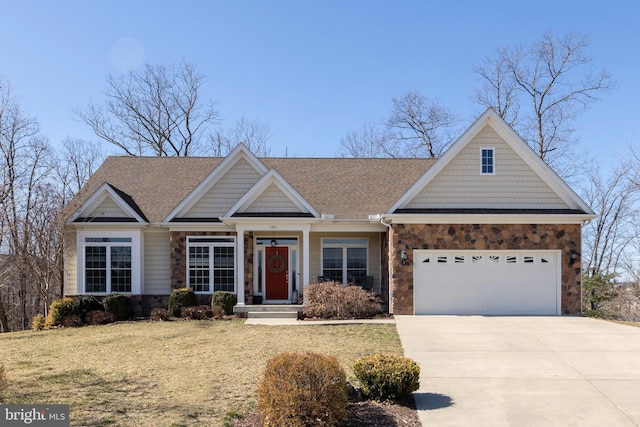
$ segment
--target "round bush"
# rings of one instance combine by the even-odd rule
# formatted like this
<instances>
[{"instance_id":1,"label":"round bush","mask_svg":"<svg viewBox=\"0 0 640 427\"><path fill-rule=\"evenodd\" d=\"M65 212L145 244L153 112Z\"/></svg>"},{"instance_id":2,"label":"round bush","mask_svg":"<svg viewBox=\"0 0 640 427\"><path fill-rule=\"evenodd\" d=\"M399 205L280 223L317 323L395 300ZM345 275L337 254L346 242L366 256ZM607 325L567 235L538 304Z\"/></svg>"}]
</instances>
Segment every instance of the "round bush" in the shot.
<instances>
[{"instance_id":1,"label":"round bush","mask_svg":"<svg viewBox=\"0 0 640 427\"><path fill-rule=\"evenodd\" d=\"M79 296L74 298L72 304L73 308L73 312L80 317L83 322L86 322L86 317L88 312L95 311L104 311L104 308L102 304L98 299L93 296Z\"/></svg>"},{"instance_id":2,"label":"round bush","mask_svg":"<svg viewBox=\"0 0 640 427\"><path fill-rule=\"evenodd\" d=\"M127 320L133 317L134 313L132 301L129 295L116 294L112 294L104 297L103 303L105 310L113 315L115 321L123 320Z\"/></svg>"},{"instance_id":3,"label":"round bush","mask_svg":"<svg viewBox=\"0 0 640 427\"><path fill-rule=\"evenodd\" d=\"M198 304L197 298L192 288L181 288L179 289L174 289L171 293L169 298L168 309L171 316L176 317L180 317L181 315L182 308L187 307L197 306Z\"/></svg>"},{"instance_id":4,"label":"round bush","mask_svg":"<svg viewBox=\"0 0 640 427\"><path fill-rule=\"evenodd\" d=\"M236 303L236 298L234 294L229 292L223 291L214 291L211 304L213 310L214 307L221 307L224 311L224 315L233 315L233 308Z\"/></svg>"},{"instance_id":5,"label":"round bush","mask_svg":"<svg viewBox=\"0 0 640 427\"><path fill-rule=\"evenodd\" d=\"M347 406L348 402L346 376L336 357L314 353L281 353L268 360L258 390L258 407L266 425L299 427L316 426L336 426L347 418Z\"/></svg>"},{"instance_id":6,"label":"round bush","mask_svg":"<svg viewBox=\"0 0 640 427\"><path fill-rule=\"evenodd\" d=\"M363 289L359 286L345 286L337 282L325 282L309 285L305 290L306 304L302 313L307 317L316 318L341 318L345 319L356 318L367 318L381 312L381 307L379 299L374 293Z\"/></svg>"},{"instance_id":7,"label":"round bush","mask_svg":"<svg viewBox=\"0 0 640 427\"><path fill-rule=\"evenodd\" d=\"M59 299L53 302L49 308L48 314L45 327L49 328L50 327L63 325L64 319L75 314L74 311L74 299L69 297L64 297L66 298Z\"/></svg>"},{"instance_id":8,"label":"round bush","mask_svg":"<svg viewBox=\"0 0 640 427\"><path fill-rule=\"evenodd\" d=\"M354 373L362 385L362 391L363 395L369 398L377 400L383 400L402 401L406 399L415 391L419 389L419 382L420 368L418 364L412 360L403 356L384 354L378 354L371 356L362 358L355 361L353 367Z\"/></svg>"}]
</instances>

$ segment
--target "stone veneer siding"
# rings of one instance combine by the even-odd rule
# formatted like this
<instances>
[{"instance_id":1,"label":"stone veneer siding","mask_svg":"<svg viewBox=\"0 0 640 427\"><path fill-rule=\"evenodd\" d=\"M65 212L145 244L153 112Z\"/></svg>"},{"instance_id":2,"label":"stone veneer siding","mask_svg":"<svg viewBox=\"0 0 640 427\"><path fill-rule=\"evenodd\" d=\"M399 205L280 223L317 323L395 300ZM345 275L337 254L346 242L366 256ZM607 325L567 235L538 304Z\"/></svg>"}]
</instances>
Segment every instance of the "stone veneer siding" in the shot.
<instances>
[{"instance_id":1,"label":"stone veneer siding","mask_svg":"<svg viewBox=\"0 0 640 427\"><path fill-rule=\"evenodd\" d=\"M581 312L581 261L580 257L570 266L568 262L572 250L581 253L581 226L577 224L499 224L495 225L485 224L394 224L392 240L396 249L392 254L392 314L414 314L413 250L547 250L561 250L561 310L563 314L577 314ZM406 250L408 257L406 265L401 265L400 254L402 250Z\"/></svg>"},{"instance_id":2,"label":"stone veneer siding","mask_svg":"<svg viewBox=\"0 0 640 427\"><path fill-rule=\"evenodd\" d=\"M172 289L182 288L187 286L186 280L187 264L187 248L186 241L187 237L200 236L230 236L235 237L236 233L232 232L174 232L171 232L171 285ZM244 287L245 295L250 292L253 281L253 233L250 232L245 234L244 244L245 258L245 264ZM199 295L203 301L205 295Z\"/></svg>"}]
</instances>

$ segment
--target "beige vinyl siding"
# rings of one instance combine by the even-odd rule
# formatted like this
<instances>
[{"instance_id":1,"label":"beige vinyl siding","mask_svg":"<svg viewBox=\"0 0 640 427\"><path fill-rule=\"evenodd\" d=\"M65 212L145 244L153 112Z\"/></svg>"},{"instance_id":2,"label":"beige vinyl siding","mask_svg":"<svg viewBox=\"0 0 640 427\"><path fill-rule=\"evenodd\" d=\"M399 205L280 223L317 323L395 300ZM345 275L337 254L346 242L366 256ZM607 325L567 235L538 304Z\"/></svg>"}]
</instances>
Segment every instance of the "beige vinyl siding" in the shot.
<instances>
[{"instance_id":1,"label":"beige vinyl siding","mask_svg":"<svg viewBox=\"0 0 640 427\"><path fill-rule=\"evenodd\" d=\"M569 208L542 179L500 137L490 126L486 127L405 207L418 209L439 208L516 209L564 209ZM481 175L480 170L480 148L494 148L495 170L494 175Z\"/></svg>"},{"instance_id":2,"label":"beige vinyl siding","mask_svg":"<svg viewBox=\"0 0 640 427\"><path fill-rule=\"evenodd\" d=\"M241 159L219 180L199 199L189 211L185 213L184 217L188 218L209 217L221 217L262 177L246 160Z\"/></svg>"},{"instance_id":3,"label":"beige vinyl siding","mask_svg":"<svg viewBox=\"0 0 640 427\"><path fill-rule=\"evenodd\" d=\"M87 214L84 216L91 217L129 217L129 215L122 210L109 196L100 203L93 206L89 206L86 210Z\"/></svg>"},{"instance_id":4,"label":"beige vinyl siding","mask_svg":"<svg viewBox=\"0 0 640 427\"><path fill-rule=\"evenodd\" d=\"M170 234L167 229L151 231L145 231L144 236L144 283L143 294L168 295L171 291L171 271L170 248Z\"/></svg>"},{"instance_id":5,"label":"beige vinyl siding","mask_svg":"<svg viewBox=\"0 0 640 427\"><path fill-rule=\"evenodd\" d=\"M64 296L78 294L77 284L77 238L75 229L67 228L64 231L64 279Z\"/></svg>"},{"instance_id":6,"label":"beige vinyl siding","mask_svg":"<svg viewBox=\"0 0 640 427\"><path fill-rule=\"evenodd\" d=\"M316 283L318 276L322 274L322 238L368 238L368 274L374 277L373 288L375 292L380 293L381 287L381 250L380 233L351 233L347 234L341 233L312 233L310 236L310 283Z\"/></svg>"},{"instance_id":7,"label":"beige vinyl siding","mask_svg":"<svg viewBox=\"0 0 640 427\"><path fill-rule=\"evenodd\" d=\"M290 199L287 195L283 193L277 185L272 183L244 212L250 213L269 212L282 212L299 213L301 211Z\"/></svg>"}]
</instances>

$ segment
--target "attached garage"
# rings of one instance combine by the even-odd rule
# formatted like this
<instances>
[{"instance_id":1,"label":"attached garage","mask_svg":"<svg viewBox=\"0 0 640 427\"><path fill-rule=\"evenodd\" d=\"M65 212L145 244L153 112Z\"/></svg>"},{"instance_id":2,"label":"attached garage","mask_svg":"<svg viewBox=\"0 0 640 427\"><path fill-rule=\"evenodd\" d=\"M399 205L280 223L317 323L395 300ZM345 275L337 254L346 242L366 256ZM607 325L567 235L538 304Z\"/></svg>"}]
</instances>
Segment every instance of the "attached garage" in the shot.
<instances>
[{"instance_id":1,"label":"attached garage","mask_svg":"<svg viewBox=\"0 0 640 427\"><path fill-rule=\"evenodd\" d=\"M414 314L487 315L561 315L561 288L560 250L545 251L525 250L501 251L468 251L414 250Z\"/></svg>"}]
</instances>

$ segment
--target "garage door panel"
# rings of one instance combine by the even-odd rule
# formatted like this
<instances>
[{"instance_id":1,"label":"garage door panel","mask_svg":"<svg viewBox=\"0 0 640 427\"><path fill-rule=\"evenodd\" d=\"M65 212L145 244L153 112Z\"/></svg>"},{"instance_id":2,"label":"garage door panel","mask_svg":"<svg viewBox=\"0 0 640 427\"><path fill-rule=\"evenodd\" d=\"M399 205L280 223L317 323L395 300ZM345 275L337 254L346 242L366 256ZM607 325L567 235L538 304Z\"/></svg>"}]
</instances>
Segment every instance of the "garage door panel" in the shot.
<instances>
[{"instance_id":1,"label":"garage door panel","mask_svg":"<svg viewBox=\"0 0 640 427\"><path fill-rule=\"evenodd\" d=\"M557 261L559 254L555 251L415 251L414 257L416 261L414 282L415 314L539 314L550 315L559 314L558 302L559 276Z\"/></svg>"}]
</instances>

